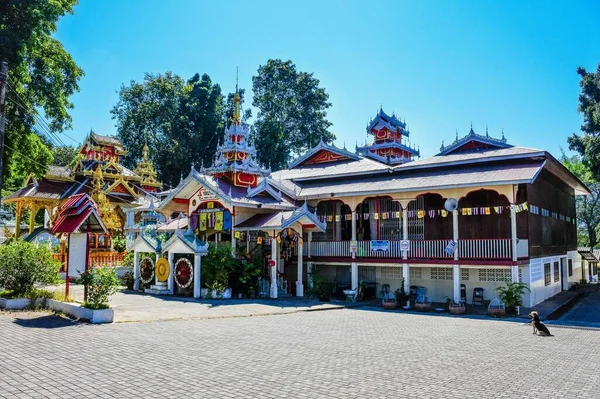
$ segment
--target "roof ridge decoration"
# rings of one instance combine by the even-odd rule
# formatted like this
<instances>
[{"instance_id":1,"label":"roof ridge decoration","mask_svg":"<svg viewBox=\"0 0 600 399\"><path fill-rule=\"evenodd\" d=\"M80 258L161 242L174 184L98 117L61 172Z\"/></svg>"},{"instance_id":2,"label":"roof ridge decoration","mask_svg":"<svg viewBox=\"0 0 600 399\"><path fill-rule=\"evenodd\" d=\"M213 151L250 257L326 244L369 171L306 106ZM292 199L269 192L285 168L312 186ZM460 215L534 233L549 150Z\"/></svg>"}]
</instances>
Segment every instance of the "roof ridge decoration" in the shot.
<instances>
[{"instance_id":1,"label":"roof ridge decoration","mask_svg":"<svg viewBox=\"0 0 600 399\"><path fill-rule=\"evenodd\" d=\"M248 187L245 197L252 198L261 193L266 192L276 200L281 202L282 196L281 191L276 191L269 183L268 179L264 178L257 186L252 188Z\"/></svg>"},{"instance_id":2,"label":"roof ridge decoration","mask_svg":"<svg viewBox=\"0 0 600 399\"><path fill-rule=\"evenodd\" d=\"M311 212L308 208L307 202L305 201L302 206L293 211L289 218L285 219L282 212L281 228L287 228L304 216L308 217L311 222L317 227L323 231L327 230L326 229L326 221L320 221L316 213L316 207L314 212Z\"/></svg>"},{"instance_id":3,"label":"roof ridge decoration","mask_svg":"<svg viewBox=\"0 0 600 399\"><path fill-rule=\"evenodd\" d=\"M456 137L453 143L445 146L443 141L439 151L441 152L436 155L447 155L468 143L475 141L485 145L500 148L506 148L513 147L512 145L507 143L503 129L502 132L502 138L498 139L490 136L487 125L486 126L486 134L482 135L475 133L471 124L470 129L466 136L459 138L458 135L458 131L456 131Z\"/></svg>"},{"instance_id":4,"label":"roof ridge decoration","mask_svg":"<svg viewBox=\"0 0 600 399\"><path fill-rule=\"evenodd\" d=\"M193 230L191 235L187 232L183 232L178 228L173 235L163 246L163 251L166 251L178 241L182 242L184 244L192 251L197 254L204 254L208 252L208 248L209 246L208 242L202 242L193 234Z\"/></svg>"},{"instance_id":5,"label":"roof ridge decoration","mask_svg":"<svg viewBox=\"0 0 600 399\"><path fill-rule=\"evenodd\" d=\"M344 148L339 148L333 144L333 143L329 145L325 143L322 138L321 138L318 144L310 149L306 153L301 156L297 158L288 165L288 169L292 169L302 164L310 159L321 151L327 151L336 155L341 158L337 159L333 158L329 160L329 162L332 162L341 160L345 157L354 160L358 160L359 156L355 153L351 152ZM319 163L324 163L328 162L327 160Z\"/></svg>"}]
</instances>

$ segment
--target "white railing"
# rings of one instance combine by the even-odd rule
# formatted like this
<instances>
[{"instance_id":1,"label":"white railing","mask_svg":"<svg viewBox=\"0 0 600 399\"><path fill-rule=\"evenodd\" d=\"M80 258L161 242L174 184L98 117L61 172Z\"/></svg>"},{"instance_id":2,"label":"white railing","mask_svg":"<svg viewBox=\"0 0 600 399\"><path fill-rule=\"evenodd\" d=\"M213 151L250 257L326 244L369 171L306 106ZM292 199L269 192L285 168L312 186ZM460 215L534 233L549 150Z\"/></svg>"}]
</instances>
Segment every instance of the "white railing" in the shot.
<instances>
[{"instance_id":1,"label":"white railing","mask_svg":"<svg viewBox=\"0 0 600 399\"><path fill-rule=\"evenodd\" d=\"M461 259L511 259L511 246L512 244L511 239L488 239L486 240L470 239L459 240L458 245L458 257Z\"/></svg>"},{"instance_id":2,"label":"white railing","mask_svg":"<svg viewBox=\"0 0 600 399\"><path fill-rule=\"evenodd\" d=\"M466 239L458 241L458 254L460 259L512 259L511 239ZM410 240L410 250L408 254L408 259L452 259L453 255L446 253L446 247L451 240ZM308 256L308 246L311 246L311 257L351 257L350 246L350 241L314 241L304 243L304 255ZM389 241L388 251L371 251L371 241L357 241L357 258L402 258L403 253L400 249L400 241ZM528 256L528 240L519 239L517 246L517 254L520 259Z\"/></svg>"},{"instance_id":3,"label":"white railing","mask_svg":"<svg viewBox=\"0 0 600 399\"><path fill-rule=\"evenodd\" d=\"M528 251L529 247L527 239L518 239L517 244L517 258L527 258L529 255Z\"/></svg>"}]
</instances>

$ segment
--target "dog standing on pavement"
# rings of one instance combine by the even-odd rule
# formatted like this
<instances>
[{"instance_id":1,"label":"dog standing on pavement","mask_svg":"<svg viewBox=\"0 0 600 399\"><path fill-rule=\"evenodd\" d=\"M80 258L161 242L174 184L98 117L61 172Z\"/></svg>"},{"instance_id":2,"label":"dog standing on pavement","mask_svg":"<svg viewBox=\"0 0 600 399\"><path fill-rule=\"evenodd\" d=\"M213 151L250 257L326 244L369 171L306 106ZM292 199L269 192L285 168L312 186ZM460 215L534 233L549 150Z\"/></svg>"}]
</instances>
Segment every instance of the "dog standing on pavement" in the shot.
<instances>
[{"instance_id":1,"label":"dog standing on pavement","mask_svg":"<svg viewBox=\"0 0 600 399\"><path fill-rule=\"evenodd\" d=\"M541 336L553 336L549 331L545 324L541 321L538 312L534 311L533 311L528 315L531 317L531 321L533 328L533 334L538 334Z\"/></svg>"}]
</instances>

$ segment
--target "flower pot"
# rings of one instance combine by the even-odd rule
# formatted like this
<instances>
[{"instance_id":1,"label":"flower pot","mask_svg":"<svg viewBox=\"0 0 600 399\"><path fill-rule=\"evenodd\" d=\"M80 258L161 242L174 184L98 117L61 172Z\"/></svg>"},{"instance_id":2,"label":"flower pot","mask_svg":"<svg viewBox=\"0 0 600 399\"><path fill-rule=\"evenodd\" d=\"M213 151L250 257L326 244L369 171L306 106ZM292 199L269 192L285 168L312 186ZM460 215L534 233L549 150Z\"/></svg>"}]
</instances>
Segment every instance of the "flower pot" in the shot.
<instances>
[{"instance_id":1,"label":"flower pot","mask_svg":"<svg viewBox=\"0 0 600 399\"><path fill-rule=\"evenodd\" d=\"M430 310L431 306L431 304L429 303L415 303L415 309L419 311L423 311L425 312Z\"/></svg>"},{"instance_id":2,"label":"flower pot","mask_svg":"<svg viewBox=\"0 0 600 399\"><path fill-rule=\"evenodd\" d=\"M201 288L201 298L206 298L208 294L208 288Z\"/></svg>"},{"instance_id":3,"label":"flower pot","mask_svg":"<svg viewBox=\"0 0 600 399\"><path fill-rule=\"evenodd\" d=\"M489 308L488 310L488 314L493 317L501 317L505 316L506 312L507 311L503 308Z\"/></svg>"},{"instance_id":4,"label":"flower pot","mask_svg":"<svg viewBox=\"0 0 600 399\"><path fill-rule=\"evenodd\" d=\"M448 307L449 312L455 315L459 315L465 313L466 309L466 307L465 306L453 305L449 305L449 309Z\"/></svg>"},{"instance_id":5,"label":"flower pot","mask_svg":"<svg viewBox=\"0 0 600 399\"><path fill-rule=\"evenodd\" d=\"M232 297L232 289L230 288L226 288L221 295L222 299L231 299Z\"/></svg>"},{"instance_id":6,"label":"flower pot","mask_svg":"<svg viewBox=\"0 0 600 399\"><path fill-rule=\"evenodd\" d=\"M242 293L238 293L238 299L242 299L243 294Z\"/></svg>"},{"instance_id":7,"label":"flower pot","mask_svg":"<svg viewBox=\"0 0 600 399\"><path fill-rule=\"evenodd\" d=\"M382 304L383 308L387 310L391 310L396 308L396 302L382 302Z\"/></svg>"}]
</instances>

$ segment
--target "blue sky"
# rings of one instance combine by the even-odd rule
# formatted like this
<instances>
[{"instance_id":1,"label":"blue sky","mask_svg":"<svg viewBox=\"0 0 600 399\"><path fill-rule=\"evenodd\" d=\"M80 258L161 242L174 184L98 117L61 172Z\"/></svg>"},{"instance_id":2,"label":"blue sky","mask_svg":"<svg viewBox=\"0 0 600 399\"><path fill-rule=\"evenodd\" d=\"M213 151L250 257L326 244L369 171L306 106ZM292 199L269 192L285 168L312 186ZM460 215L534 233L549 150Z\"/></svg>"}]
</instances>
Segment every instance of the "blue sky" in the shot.
<instances>
[{"instance_id":1,"label":"blue sky","mask_svg":"<svg viewBox=\"0 0 600 399\"><path fill-rule=\"evenodd\" d=\"M579 89L576 69L579 65L594 71L600 61L600 2L594 1L336 1L212 1L103 0L80 2L74 14L61 20L56 36L86 73L80 84L81 91L74 96L73 129L67 135L80 142L91 127L101 134L116 134L109 111L117 102L120 84L141 80L145 72L158 73L172 71L187 79L195 73L207 73L227 92L234 90L236 66L239 70L240 86L251 90L251 76L270 58L291 59L301 71L313 72L330 95L331 108L328 115L339 146L351 148L367 139L365 127L381 105L388 114L393 111L407 122L411 131L411 143L419 145L423 157L438 153L442 141L453 142L457 128L460 137L468 132L471 122L476 132L485 134L485 125L489 126L490 135L500 137L502 128L510 144L545 149L559 157L559 147L567 148L566 137L579 130L582 119L577 110ZM74 144L70 139L64 138L65 143Z\"/></svg>"}]
</instances>

